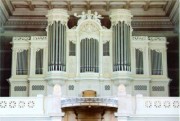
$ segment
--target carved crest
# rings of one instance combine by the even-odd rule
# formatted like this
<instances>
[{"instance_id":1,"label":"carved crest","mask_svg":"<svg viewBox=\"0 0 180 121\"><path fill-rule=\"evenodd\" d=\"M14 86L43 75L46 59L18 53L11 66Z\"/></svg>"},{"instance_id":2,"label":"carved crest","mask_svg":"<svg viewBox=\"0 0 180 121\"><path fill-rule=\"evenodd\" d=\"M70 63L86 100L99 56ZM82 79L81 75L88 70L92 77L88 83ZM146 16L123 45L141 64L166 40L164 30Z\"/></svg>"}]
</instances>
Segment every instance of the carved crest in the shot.
<instances>
[{"instance_id":1,"label":"carved crest","mask_svg":"<svg viewBox=\"0 0 180 121\"><path fill-rule=\"evenodd\" d=\"M95 23L91 22L85 22L87 23L83 23L85 24L81 26L79 34L80 34L80 39L89 38L89 39L92 38L99 40L99 33L100 35L99 29L96 25Z\"/></svg>"},{"instance_id":2,"label":"carved crest","mask_svg":"<svg viewBox=\"0 0 180 121\"><path fill-rule=\"evenodd\" d=\"M90 19L88 20L93 20L99 23L100 24L101 24L100 19L103 18L101 15L96 12L95 11L93 15L91 12L91 10L87 10L89 11L86 13L83 11L81 15L77 15L77 13L74 14L75 17L80 18L78 21L78 25L84 21L85 20Z\"/></svg>"}]
</instances>

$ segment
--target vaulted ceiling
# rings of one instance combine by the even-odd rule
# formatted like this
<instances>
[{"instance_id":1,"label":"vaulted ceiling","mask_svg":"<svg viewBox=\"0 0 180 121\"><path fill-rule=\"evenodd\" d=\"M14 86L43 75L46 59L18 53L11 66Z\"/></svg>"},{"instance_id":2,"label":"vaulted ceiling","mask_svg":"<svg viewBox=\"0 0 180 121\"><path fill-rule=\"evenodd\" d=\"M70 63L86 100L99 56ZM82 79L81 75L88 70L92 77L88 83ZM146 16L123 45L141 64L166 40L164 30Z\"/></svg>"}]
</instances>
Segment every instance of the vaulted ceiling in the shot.
<instances>
[{"instance_id":1,"label":"vaulted ceiling","mask_svg":"<svg viewBox=\"0 0 180 121\"><path fill-rule=\"evenodd\" d=\"M100 13L101 15L109 17L108 16L108 15L111 9L122 9L120 8L128 9L132 12L133 16L133 18L132 25L134 29L161 29L172 30L174 29L177 22L179 21L178 16L179 1L177 0L0 0L1 14L0 12L1 17L1 21L2 21L6 30L25 29L23 28L30 29L45 29L47 25L47 20L46 15L48 10L55 8L57 8L66 9L70 15L91 9L92 11L96 11Z\"/></svg>"}]
</instances>

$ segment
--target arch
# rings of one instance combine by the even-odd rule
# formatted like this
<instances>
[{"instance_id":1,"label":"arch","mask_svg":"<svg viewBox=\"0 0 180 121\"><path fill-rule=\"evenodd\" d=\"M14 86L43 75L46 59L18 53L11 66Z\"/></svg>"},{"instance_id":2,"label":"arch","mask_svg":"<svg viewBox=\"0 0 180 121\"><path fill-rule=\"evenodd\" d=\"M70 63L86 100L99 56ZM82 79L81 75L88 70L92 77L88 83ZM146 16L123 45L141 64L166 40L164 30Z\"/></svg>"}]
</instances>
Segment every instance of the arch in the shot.
<instances>
[{"instance_id":1,"label":"arch","mask_svg":"<svg viewBox=\"0 0 180 121\"><path fill-rule=\"evenodd\" d=\"M81 23L79 25L76 30L78 32L80 41L83 39L88 38L88 39L92 38L97 40L99 41L100 36L100 32L102 29L101 25L99 25L101 24L93 20L89 19L90 20L85 20Z\"/></svg>"}]
</instances>

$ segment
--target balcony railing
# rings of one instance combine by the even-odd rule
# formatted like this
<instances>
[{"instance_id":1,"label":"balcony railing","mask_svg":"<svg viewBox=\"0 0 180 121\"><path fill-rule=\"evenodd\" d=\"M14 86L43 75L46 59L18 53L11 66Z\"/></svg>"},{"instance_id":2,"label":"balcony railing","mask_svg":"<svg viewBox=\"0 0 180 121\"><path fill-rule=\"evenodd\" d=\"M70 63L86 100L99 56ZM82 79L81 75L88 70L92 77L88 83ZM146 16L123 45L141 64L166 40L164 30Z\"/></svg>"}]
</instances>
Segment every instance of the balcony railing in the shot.
<instances>
[{"instance_id":1,"label":"balcony railing","mask_svg":"<svg viewBox=\"0 0 180 121\"><path fill-rule=\"evenodd\" d=\"M80 106L103 106L112 107L116 107L118 106L118 102L116 98L112 98L98 97L78 97L80 98L75 97L73 98L65 98L61 100L61 104L62 108L65 107Z\"/></svg>"}]
</instances>

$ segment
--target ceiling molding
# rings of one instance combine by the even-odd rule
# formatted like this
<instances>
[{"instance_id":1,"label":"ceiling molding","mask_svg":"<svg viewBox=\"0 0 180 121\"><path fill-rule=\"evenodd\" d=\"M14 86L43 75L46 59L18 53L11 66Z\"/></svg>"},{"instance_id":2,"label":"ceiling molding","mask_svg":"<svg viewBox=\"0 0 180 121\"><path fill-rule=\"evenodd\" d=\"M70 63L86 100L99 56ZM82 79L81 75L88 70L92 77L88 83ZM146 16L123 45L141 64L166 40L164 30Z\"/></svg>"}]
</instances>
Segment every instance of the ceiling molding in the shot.
<instances>
[{"instance_id":1,"label":"ceiling molding","mask_svg":"<svg viewBox=\"0 0 180 121\"><path fill-rule=\"evenodd\" d=\"M9 17L9 15L3 3L2 4L2 0L0 0L0 10L1 8L0 13L1 21L2 19L4 24L8 19Z\"/></svg>"},{"instance_id":2,"label":"ceiling molding","mask_svg":"<svg viewBox=\"0 0 180 121\"><path fill-rule=\"evenodd\" d=\"M129 9L132 13L133 17L132 24L133 28L142 29L140 28L145 29L145 28L150 29L170 29L175 28L175 23L177 23L179 19L178 17L179 13L178 9L179 7L179 0L110 0L60 0L5 0L0 0L0 6L3 10L5 15L8 20L5 24L5 29L13 30L20 29L38 29L38 28L42 29L46 28L47 24L47 18L45 17L49 9L58 8L65 9L67 10L69 15L73 15L75 13L79 14L83 11L90 9L94 12L95 11L104 16L108 16L109 15L111 10L113 9L117 9L124 8Z\"/></svg>"},{"instance_id":3,"label":"ceiling molding","mask_svg":"<svg viewBox=\"0 0 180 121\"><path fill-rule=\"evenodd\" d=\"M177 24L175 23L179 22L179 6L180 2L177 0L173 8L172 9L172 10L169 17L170 19L173 23L173 24Z\"/></svg>"}]
</instances>

